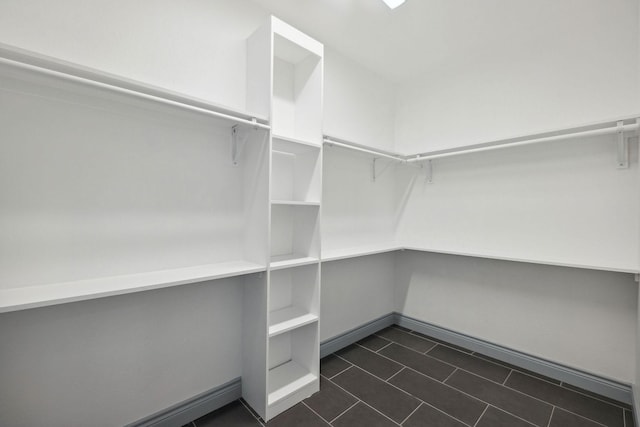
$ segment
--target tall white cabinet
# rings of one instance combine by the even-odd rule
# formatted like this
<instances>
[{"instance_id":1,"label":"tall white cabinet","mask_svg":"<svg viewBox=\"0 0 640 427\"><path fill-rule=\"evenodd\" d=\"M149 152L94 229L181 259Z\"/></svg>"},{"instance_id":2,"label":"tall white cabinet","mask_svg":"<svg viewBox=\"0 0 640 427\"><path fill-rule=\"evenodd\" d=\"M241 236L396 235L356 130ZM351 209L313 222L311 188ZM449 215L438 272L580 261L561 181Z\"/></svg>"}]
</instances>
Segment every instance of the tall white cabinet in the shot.
<instances>
[{"instance_id":1,"label":"tall white cabinet","mask_svg":"<svg viewBox=\"0 0 640 427\"><path fill-rule=\"evenodd\" d=\"M321 44L272 16L267 23L253 34L247 42L248 66L247 108L269 118L271 125L269 170L269 263L264 280L246 284L243 362L243 397L267 421L319 390L319 313L320 291L320 226L322 154L322 108L323 48Z\"/></svg>"}]
</instances>

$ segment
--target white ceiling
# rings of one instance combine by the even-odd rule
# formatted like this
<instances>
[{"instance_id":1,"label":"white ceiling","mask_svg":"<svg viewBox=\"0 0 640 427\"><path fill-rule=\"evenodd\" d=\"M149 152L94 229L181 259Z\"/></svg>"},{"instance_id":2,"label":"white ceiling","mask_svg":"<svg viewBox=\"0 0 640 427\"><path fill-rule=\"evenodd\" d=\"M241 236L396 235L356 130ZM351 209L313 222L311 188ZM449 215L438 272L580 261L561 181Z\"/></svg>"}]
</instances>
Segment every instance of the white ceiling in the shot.
<instances>
[{"instance_id":1,"label":"white ceiling","mask_svg":"<svg viewBox=\"0 0 640 427\"><path fill-rule=\"evenodd\" d=\"M392 81L399 82L430 71L446 72L448 67L459 67L489 58L502 58L514 56L537 49L551 49L561 38L573 43L580 43L579 35L589 27L589 22L598 18L598 11L630 0L616 0L609 3L602 0L407 0L405 4L392 11L380 0L253 0L273 14L317 39L326 45Z\"/></svg>"}]
</instances>

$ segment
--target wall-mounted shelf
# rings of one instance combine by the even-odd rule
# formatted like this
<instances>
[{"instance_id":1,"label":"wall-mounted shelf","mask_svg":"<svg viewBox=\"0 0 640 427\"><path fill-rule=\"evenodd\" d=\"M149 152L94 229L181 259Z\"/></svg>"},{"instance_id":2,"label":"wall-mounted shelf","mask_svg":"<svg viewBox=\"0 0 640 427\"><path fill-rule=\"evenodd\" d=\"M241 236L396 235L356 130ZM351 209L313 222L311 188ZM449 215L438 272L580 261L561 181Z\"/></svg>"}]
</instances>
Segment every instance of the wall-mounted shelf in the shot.
<instances>
[{"instance_id":1,"label":"wall-mounted shelf","mask_svg":"<svg viewBox=\"0 0 640 427\"><path fill-rule=\"evenodd\" d=\"M230 261L213 264L135 274L59 283L6 289L0 291L0 313L15 311L112 296L145 291L243 275L266 271L265 266L245 261Z\"/></svg>"},{"instance_id":2,"label":"wall-mounted shelf","mask_svg":"<svg viewBox=\"0 0 640 427\"><path fill-rule=\"evenodd\" d=\"M292 330L305 325L318 321L318 315L310 313L300 308L291 306L270 313L269 338Z\"/></svg>"},{"instance_id":3,"label":"wall-mounted shelf","mask_svg":"<svg viewBox=\"0 0 640 427\"><path fill-rule=\"evenodd\" d=\"M272 200L271 204L274 205L295 206L314 206L318 207L320 206L320 202L312 202L300 201L280 200Z\"/></svg>"},{"instance_id":4,"label":"wall-mounted shelf","mask_svg":"<svg viewBox=\"0 0 640 427\"><path fill-rule=\"evenodd\" d=\"M315 264L319 262L319 258L311 257L307 257L300 254L286 254L288 255L272 256L270 263L270 271L278 270L282 269L308 265Z\"/></svg>"},{"instance_id":5,"label":"wall-mounted shelf","mask_svg":"<svg viewBox=\"0 0 640 427\"><path fill-rule=\"evenodd\" d=\"M45 78L47 86L52 87L71 84L77 88L81 87L91 91L126 97L147 104L154 104L208 116L221 122L227 122L231 125L241 124L266 130L270 129L267 117L240 111L162 88L55 58L5 44L0 44L0 69L7 75L40 82Z\"/></svg>"},{"instance_id":6,"label":"wall-mounted shelf","mask_svg":"<svg viewBox=\"0 0 640 427\"><path fill-rule=\"evenodd\" d=\"M395 243L382 243L378 244L364 245L361 246L323 251L321 260L325 262L341 260L357 257L377 254L395 251L405 249L402 247Z\"/></svg>"}]
</instances>

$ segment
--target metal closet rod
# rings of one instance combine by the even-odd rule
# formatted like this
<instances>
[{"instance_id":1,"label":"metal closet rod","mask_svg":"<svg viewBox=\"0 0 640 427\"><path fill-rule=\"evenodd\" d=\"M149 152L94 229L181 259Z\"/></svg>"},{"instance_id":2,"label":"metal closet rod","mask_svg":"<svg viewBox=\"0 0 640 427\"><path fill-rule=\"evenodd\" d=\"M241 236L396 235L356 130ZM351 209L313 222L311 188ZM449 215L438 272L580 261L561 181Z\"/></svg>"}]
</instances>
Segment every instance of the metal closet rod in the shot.
<instances>
[{"instance_id":1,"label":"metal closet rod","mask_svg":"<svg viewBox=\"0 0 640 427\"><path fill-rule=\"evenodd\" d=\"M469 148L453 149L441 152L425 153L409 155L394 154L365 147L360 145L336 138L328 136L324 136L324 144L333 145L373 155L379 157L387 158L406 163L411 163L459 155L500 149L554 141L582 137L602 135L633 131L640 129L639 118L634 124L619 125L616 123L626 120L631 120L631 118L626 118L616 121L611 121L614 125L609 127L572 132L557 135L527 139L521 141L500 143L499 141L475 148Z\"/></svg>"},{"instance_id":2,"label":"metal closet rod","mask_svg":"<svg viewBox=\"0 0 640 427\"><path fill-rule=\"evenodd\" d=\"M270 125L258 122L255 118L249 119L185 103L131 89L124 88L113 84L105 83L71 74L17 61L5 58L0 58L0 64L6 64L15 67L62 79L87 86L94 87L120 93L182 109L246 125L261 129L270 130Z\"/></svg>"}]
</instances>

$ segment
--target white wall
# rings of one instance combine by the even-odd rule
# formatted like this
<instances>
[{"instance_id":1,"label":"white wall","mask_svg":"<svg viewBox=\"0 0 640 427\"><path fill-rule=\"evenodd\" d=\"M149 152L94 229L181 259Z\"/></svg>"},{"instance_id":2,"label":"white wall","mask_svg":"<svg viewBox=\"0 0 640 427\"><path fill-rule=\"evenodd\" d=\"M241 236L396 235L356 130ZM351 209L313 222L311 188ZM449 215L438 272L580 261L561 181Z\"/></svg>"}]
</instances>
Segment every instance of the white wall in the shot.
<instances>
[{"instance_id":1,"label":"white wall","mask_svg":"<svg viewBox=\"0 0 640 427\"><path fill-rule=\"evenodd\" d=\"M638 49L638 0L588 0L555 2L553 18L539 25L526 27L526 41L517 52L494 51L492 56L462 58L455 66L432 69L428 74L403 83L399 89L396 116L396 144L399 151L413 153L476 143L634 114L640 112ZM486 24L509 28L509 24L498 19Z\"/></svg>"},{"instance_id":2,"label":"white wall","mask_svg":"<svg viewBox=\"0 0 640 427\"><path fill-rule=\"evenodd\" d=\"M398 258L396 280L396 309L406 315L459 332L568 366L630 384L634 377L637 295L637 285L630 274L615 273L435 254L406 251Z\"/></svg>"},{"instance_id":3,"label":"white wall","mask_svg":"<svg viewBox=\"0 0 640 427\"><path fill-rule=\"evenodd\" d=\"M396 215L395 193L396 189L394 164L373 181L372 165L373 157L335 147L325 147L323 163L322 252L324 253L337 249L354 247L373 244L390 243L395 241ZM381 170L389 163L382 159L377 167Z\"/></svg>"},{"instance_id":4,"label":"white wall","mask_svg":"<svg viewBox=\"0 0 640 427\"><path fill-rule=\"evenodd\" d=\"M112 426L130 423L241 376L241 343L242 305L242 278L215 281L160 290L4 314L0 315L0 361L0 425L16 427L49 426Z\"/></svg>"},{"instance_id":5,"label":"white wall","mask_svg":"<svg viewBox=\"0 0 640 427\"><path fill-rule=\"evenodd\" d=\"M627 271L638 269L638 242L640 210L637 152L637 144L633 142L630 169L616 169L616 140L614 136L603 136L514 148L433 160L433 183L428 185L420 175L412 182L415 171L403 168L398 194L404 207L398 233L399 241L417 247L461 253L574 265L587 265Z\"/></svg>"},{"instance_id":6,"label":"white wall","mask_svg":"<svg viewBox=\"0 0 640 427\"><path fill-rule=\"evenodd\" d=\"M245 109L245 39L266 19L266 12L247 0L190 0L178 2L167 0L145 0L132 3L124 0L88 2L80 0L65 0L54 2L38 0L8 0L0 3L0 41L6 43L180 92L239 109Z\"/></svg>"},{"instance_id":7,"label":"white wall","mask_svg":"<svg viewBox=\"0 0 640 427\"><path fill-rule=\"evenodd\" d=\"M394 311L394 290L395 254L389 253L338 261L326 262L322 264L322 277L320 327L320 338L321 342L371 321Z\"/></svg>"},{"instance_id":8,"label":"white wall","mask_svg":"<svg viewBox=\"0 0 640 427\"><path fill-rule=\"evenodd\" d=\"M325 83L324 134L389 151L394 150L395 86L376 74L329 48L325 50Z\"/></svg>"}]
</instances>

